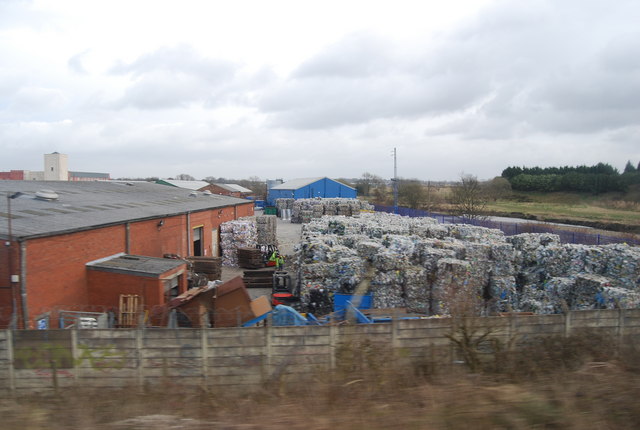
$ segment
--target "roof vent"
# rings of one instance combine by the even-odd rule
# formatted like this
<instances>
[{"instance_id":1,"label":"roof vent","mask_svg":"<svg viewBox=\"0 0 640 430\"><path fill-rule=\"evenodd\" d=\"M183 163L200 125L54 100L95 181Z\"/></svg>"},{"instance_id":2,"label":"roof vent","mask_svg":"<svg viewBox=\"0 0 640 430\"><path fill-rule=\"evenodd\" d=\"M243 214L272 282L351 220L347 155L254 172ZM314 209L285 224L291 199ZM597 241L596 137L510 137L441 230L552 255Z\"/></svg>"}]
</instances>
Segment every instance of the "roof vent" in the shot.
<instances>
[{"instance_id":1,"label":"roof vent","mask_svg":"<svg viewBox=\"0 0 640 430\"><path fill-rule=\"evenodd\" d=\"M190 194L191 197L196 197L198 196L198 192L196 191L191 191Z\"/></svg>"},{"instance_id":2,"label":"roof vent","mask_svg":"<svg viewBox=\"0 0 640 430\"><path fill-rule=\"evenodd\" d=\"M206 195L210 195L212 194L210 190L205 190L203 193Z\"/></svg>"},{"instance_id":3,"label":"roof vent","mask_svg":"<svg viewBox=\"0 0 640 430\"><path fill-rule=\"evenodd\" d=\"M45 190L40 190L35 193L36 197L40 199L48 201L52 201L56 200L60 197L59 196L56 192L52 190L44 189Z\"/></svg>"}]
</instances>

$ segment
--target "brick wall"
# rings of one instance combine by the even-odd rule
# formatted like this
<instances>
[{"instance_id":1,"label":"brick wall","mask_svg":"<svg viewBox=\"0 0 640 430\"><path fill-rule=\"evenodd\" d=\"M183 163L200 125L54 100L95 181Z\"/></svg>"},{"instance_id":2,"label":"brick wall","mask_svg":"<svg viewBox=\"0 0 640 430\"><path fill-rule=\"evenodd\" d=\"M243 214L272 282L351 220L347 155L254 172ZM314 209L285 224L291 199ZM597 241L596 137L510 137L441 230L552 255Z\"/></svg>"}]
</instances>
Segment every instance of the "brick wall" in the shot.
<instances>
[{"instance_id":1,"label":"brick wall","mask_svg":"<svg viewBox=\"0 0 640 430\"><path fill-rule=\"evenodd\" d=\"M183 274L180 278L179 293L186 292L187 282L186 263L180 267L164 273L158 277L137 276L129 274L117 273L92 269L87 271L88 297L88 302L92 304L98 304L106 310L119 307L120 294L139 295L142 301L140 304L144 306L144 309L149 309L155 306L162 305L166 303L164 279L169 278L177 274Z\"/></svg>"},{"instance_id":2,"label":"brick wall","mask_svg":"<svg viewBox=\"0 0 640 430\"><path fill-rule=\"evenodd\" d=\"M26 328L33 328L34 318L61 309L73 310L91 305L101 306L103 304L90 301L87 290L86 263L120 253L160 257L166 254L176 254L184 257L192 255L192 227L203 226L203 246L207 256L211 254L213 239L212 231L218 228L221 223L240 217L253 215L253 201L238 206L216 209L169 217L129 223L128 230L125 224L54 236L29 240L25 242L25 252L23 256L26 266L24 280L27 292L28 318ZM7 327L12 307L11 297L7 290L0 289L0 327ZM7 286L8 276L4 262L7 258L7 250L0 252L0 258L6 259L0 262L0 287ZM21 272L16 243L13 263L17 274ZM22 309L22 305L18 302L18 309ZM163 225L158 224L162 219Z\"/></svg>"},{"instance_id":3,"label":"brick wall","mask_svg":"<svg viewBox=\"0 0 640 430\"><path fill-rule=\"evenodd\" d=\"M66 307L71 310L75 305L89 305L86 283L86 263L125 251L125 226L114 226L105 228L31 240L26 243L26 275L24 280L27 286L27 300L30 318L49 312L55 307Z\"/></svg>"}]
</instances>

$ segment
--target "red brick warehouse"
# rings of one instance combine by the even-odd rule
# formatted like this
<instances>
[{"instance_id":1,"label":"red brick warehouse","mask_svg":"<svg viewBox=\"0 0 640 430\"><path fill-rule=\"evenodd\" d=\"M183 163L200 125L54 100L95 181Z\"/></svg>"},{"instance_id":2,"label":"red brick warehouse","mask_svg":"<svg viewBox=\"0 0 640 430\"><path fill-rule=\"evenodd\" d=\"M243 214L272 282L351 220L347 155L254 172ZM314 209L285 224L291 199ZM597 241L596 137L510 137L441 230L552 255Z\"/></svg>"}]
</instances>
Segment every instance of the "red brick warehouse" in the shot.
<instances>
[{"instance_id":1,"label":"red brick warehouse","mask_svg":"<svg viewBox=\"0 0 640 430\"><path fill-rule=\"evenodd\" d=\"M34 328L42 321L55 319L57 310L112 306L117 287L95 274L89 277L88 272L99 270L123 273L132 268L96 267L96 262L121 259L123 255L149 257L140 260L152 265L153 269L135 276L151 278L155 277L155 281L146 280L139 285L150 285L141 296L154 304L162 304L165 288L175 288L182 293L186 288L185 265L152 260L170 254L181 256L219 256L219 227L221 223L253 214L253 201L143 182L0 181L0 238L3 244L0 250L0 327L8 327L12 320L21 328ZM122 295L136 291L130 279L122 284Z\"/></svg>"}]
</instances>

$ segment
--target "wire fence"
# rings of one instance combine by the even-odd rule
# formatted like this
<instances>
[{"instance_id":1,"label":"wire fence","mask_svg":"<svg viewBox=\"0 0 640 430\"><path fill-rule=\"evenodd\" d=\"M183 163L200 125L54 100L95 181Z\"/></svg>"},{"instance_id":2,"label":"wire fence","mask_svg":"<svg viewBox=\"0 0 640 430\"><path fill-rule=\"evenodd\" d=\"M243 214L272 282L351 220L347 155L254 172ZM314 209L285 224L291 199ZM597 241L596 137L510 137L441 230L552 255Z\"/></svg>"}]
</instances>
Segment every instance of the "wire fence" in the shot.
<instances>
[{"instance_id":1,"label":"wire fence","mask_svg":"<svg viewBox=\"0 0 640 430\"><path fill-rule=\"evenodd\" d=\"M562 243L567 243L591 245L601 245L621 243L626 243L630 245L640 246L640 240L636 237L607 235L586 230L582 231L576 231L577 227L517 220L509 221L497 221L485 219L476 219L436 213L417 209L379 205L374 205L375 211L390 213L395 213L402 216L413 217L428 217L436 219L441 224L466 224L500 230L508 236L524 233L549 233L558 235Z\"/></svg>"}]
</instances>

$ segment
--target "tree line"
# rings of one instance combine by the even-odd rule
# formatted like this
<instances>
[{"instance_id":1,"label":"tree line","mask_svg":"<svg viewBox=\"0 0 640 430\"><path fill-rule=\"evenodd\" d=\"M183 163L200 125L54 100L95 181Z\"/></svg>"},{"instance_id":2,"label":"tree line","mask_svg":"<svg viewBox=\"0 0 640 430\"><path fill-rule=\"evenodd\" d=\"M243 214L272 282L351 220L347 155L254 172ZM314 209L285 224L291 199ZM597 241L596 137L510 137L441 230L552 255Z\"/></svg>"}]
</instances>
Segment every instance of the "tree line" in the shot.
<instances>
[{"instance_id":1,"label":"tree line","mask_svg":"<svg viewBox=\"0 0 640 430\"><path fill-rule=\"evenodd\" d=\"M574 167L567 166L561 167L509 167L503 170L501 176L509 181L513 190L528 191L551 192L555 191L586 192L597 194L613 191L626 191L631 184L640 184L640 162L637 167L628 161L622 174L615 167L602 162L592 166L583 165Z\"/></svg>"}]
</instances>

